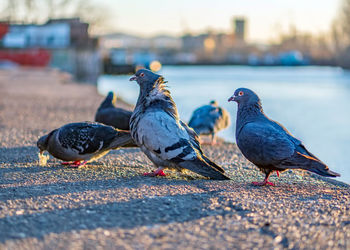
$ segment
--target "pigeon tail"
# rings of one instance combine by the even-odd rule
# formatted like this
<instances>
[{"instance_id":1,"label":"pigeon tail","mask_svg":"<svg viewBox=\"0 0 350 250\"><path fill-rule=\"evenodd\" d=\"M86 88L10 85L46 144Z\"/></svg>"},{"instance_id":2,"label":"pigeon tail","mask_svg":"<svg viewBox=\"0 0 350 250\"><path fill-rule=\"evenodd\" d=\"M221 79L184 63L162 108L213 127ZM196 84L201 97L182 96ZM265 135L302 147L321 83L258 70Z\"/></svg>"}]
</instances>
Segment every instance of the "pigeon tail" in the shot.
<instances>
[{"instance_id":1,"label":"pigeon tail","mask_svg":"<svg viewBox=\"0 0 350 250\"><path fill-rule=\"evenodd\" d=\"M330 170L329 169L327 166L319 162L310 166L313 168L309 168L305 169L308 170L319 175L327 177L340 177L340 174L337 173Z\"/></svg>"},{"instance_id":2,"label":"pigeon tail","mask_svg":"<svg viewBox=\"0 0 350 250\"><path fill-rule=\"evenodd\" d=\"M307 169L310 171L319 175L327 177L340 177L340 174L339 174L328 169L321 169L316 168L312 169Z\"/></svg>"},{"instance_id":3,"label":"pigeon tail","mask_svg":"<svg viewBox=\"0 0 350 250\"><path fill-rule=\"evenodd\" d=\"M327 177L338 177L341 175L337 173L330 170L327 165L324 164L324 163L317 159L313 157L297 152L292 159L294 159L292 163L296 165L299 168L310 171L319 175Z\"/></svg>"},{"instance_id":4,"label":"pigeon tail","mask_svg":"<svg viewBox=\"0 0 350 250\"><path fill-rule=\"evenodd\" d=\"M189 161L185 161L178 164L182 167L198 174L215 180L230 180L230 178L225 175L215 167L212 166L205 161L201 160L197 158L197 159ZM216 164L215 165L218 167Z\"/></svg>"},{"instance_id":5,"label":"pigeon tail","mask_svg":"<svg viewBox=\"0 0 350 250\"><path fill-rule=\"evenodd\" d=\"M203 158L208 164L216 169L222 173L226 172L225 171L222 167L213 162L207 157L204 155L202 156Z\"/></svg>"},{"instance_id":6,"label":"pigeon tail","mask_svg":"<svg viewBox=\"0 0 350 250\"><path fill-rule=\"evenodd\" d=\"M317 159L314 158L309 156L298 153L298 155L302 156L308 159L309 165L305 169L315 173L322 176L331 177L338 177L341 175L337 173L330 170L327 165L326 165Z\"/></svg>"}]
</instances>

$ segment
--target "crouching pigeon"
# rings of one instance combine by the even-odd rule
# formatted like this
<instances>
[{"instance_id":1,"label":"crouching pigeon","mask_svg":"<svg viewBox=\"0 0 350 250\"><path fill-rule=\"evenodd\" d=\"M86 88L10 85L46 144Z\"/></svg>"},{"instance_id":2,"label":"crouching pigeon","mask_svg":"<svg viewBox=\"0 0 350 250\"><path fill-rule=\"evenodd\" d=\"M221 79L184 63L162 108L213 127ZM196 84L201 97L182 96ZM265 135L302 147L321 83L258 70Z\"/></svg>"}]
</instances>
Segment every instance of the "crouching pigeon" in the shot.
<instances>
[{"instance_id":1,"label":"crouching pigeon","mask_svg":"<svg viewBox=\"0 0 350 250\"><path fill-rule=\"evenodd\" d=\"M279 172L289 169L301 169L313 172L322 176L333 177L341 176L339 174L332 171L320 160L306 149L302 142L294 137L280 124L268 118L264 113L259 97L251 90L244 88L240 88L235 91L234 95L230 97L228 101L234 101L238 103L238 107L236 125L236 141L239 148L245 157L257 166L261 171L265 173L265 178L263 182L253 182L254 185L275 185L268 181L270 174L275 170L279 176Z\"/></svg>"},{"instance_id":2,"label":"crouching pigeon","mask_svg":"<svg viewBox=\"0 0 350 250\"><path fill-rule=\"evenodd\" d=\"M173 168L178 170L187 169L206 177L218 180L225 180L230 179L224 174L224 170L205 156L198 141L196 133L180 120L175 103L166 87L163 77L148 70L142 69L137 71L135 75L129 79L131 81L136 80L140 87L140 92L135 109L130 120L130 129L132 137L135 142L154 164L158 168L154 172L144 174L149 176L164 175L163 168Z\"/></svg>"},{"instance_id":3,"label":"crouching pigeon","mask_svg":"<svg viewBox=\"0 0 350 250\"><path fill-rule=\"evenodd\" d=\"M221 107L219 107L217 101L210 101L209 105L205 105L196 109L193 113L188 125L199 135L211 135L211 143L214 144L216 143L216 134L217 132L226 128L230 125L230 118L229 114L226 110Z\"/></svg>"},{"instance_id":4,"label":"crouching pigeon","mask_svg":"<svg viewBox=\"0 0 350 250\"><path fill-rule=\"evenodd\" d=\"M41 137L37 142L37 146L40 151L40 155L42 155L44 151L48 151L53 157L66 161L61 164L73 167L77 167L86 164L87 162L95 160L105 155L112 149L116 149L123 146L132 146L134 143L129 132L115 129L110 126L106 126L102 124L89 122L82 122L78 123L70 123L52 131L48 134Z\"/></svg>"},{"instance_id":5,"label":"crouching pigeon","mask_svg":"<svg viewBox=\"0 0 350 250\"><path fill-rule=\"evenodd\" d=\"M107 125L112 126L115 128L125 130L129 130L129 122L132 112L124 109L115 107L116 100L116 96L113 92L109 92L107 96L98 109L95 116L95 121Z\"/></svg>"}]
</instances>

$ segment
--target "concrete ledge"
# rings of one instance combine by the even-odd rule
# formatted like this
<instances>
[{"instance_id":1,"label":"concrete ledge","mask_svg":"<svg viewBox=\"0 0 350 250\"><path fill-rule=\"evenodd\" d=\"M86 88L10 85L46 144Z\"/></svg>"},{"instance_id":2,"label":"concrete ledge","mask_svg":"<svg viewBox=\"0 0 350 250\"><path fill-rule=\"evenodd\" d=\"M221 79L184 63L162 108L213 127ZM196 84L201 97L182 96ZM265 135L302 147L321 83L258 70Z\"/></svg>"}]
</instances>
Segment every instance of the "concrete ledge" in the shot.
<instances>
[{"instance_id":1,"label":"concrete ledge","mask_svg":"<svg viewBox=\"0 0 350 250\"><path fill-rule=\"evenodd\" d=\"M98 161L76 170L60 166L59 161L51 158L45 168L38 165L36 143L37 138L43 134L66 123L93 119L95 112L103 97L99 96L93 86L73 83L54 70L19 69L11 71L0 71L0 249L80 249L84 248L127 249L177 249L290 248L323 249L327 248L346 249L350 247L350 188L347 184L301 171L287 171L278 178L274 175L270 179L276 183L276 187L254 187L251 182L263 179L263 174L255 167L244 159L234 144L222 143L214 147L205 146L204 150L209 157L223 166L232 180L228 181L210 181L191 173L182 174L171 172L164 178L143 177L141 173L152 170L152 163L136 148L113 151Z\"/></svg>"}]
</instances>

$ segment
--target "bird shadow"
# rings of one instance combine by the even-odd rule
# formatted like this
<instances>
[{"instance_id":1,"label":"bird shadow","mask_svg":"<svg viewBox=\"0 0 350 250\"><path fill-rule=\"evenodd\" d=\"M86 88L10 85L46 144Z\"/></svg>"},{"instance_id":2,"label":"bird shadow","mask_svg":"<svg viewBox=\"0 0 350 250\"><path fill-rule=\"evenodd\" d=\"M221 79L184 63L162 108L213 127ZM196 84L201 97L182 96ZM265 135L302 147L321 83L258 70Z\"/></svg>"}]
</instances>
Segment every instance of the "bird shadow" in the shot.
<instances>
[{"instance_id":1,"label":"bird shadow","mask_svg":"<svg viewBox=\"0 0 350 250\"><path fill-rule=\"evenodd\" d=\"M28 167L19 166L11 167L6 167L0 168L0 174L5 174L19 172L23 172L24 174L29 173L37 173L44 172L50 170L57 170L62 169L62 165L59 164L47 167L48 166L39 166L39 164L37 165L32 165ZM1 180L0 178L0 182L1 184Z\"/></svg>"},{"instance_id":2,"label":"bird shadow","mask_svg":"<svg viewBox=\"0 0 350 250\"><path fill-rule=\"evenodd\" d=\"M32 163L37 161L37 157L38 151L37 147L31 146L25 146L21 147L17 147L9 148L6 147L0 148L0 164L3 163L10 163L14 164L23 163Z\"/></svg>"},{"instance_id":3,"label":"bird shadow","mask_svg":"<svg viewBox=\"0 0 350 250\"><path fill-rule=\"evenodd\" d=\"M45 196L52 195L62 195L66 194L79 193L89 191L96 191L121 188L137 188L144 185L149 186L178 185L188 184L188 181L182 180L178 180L158 178L140 177L121 177L113 179L90 180L86 181L59 182L47 184L31 185L22 186L8 187L1 188L0 201L5 202L9 200L32 198Z\"/></svg>"},{"instance_id":4,"label":"bird shadow","mask_svg":"<svg viewBox=\"0 0 350 250\"><path fill-rule=\"evenodd\" d=\"M51 211L31 214L8 216L0 218L0 226L1 230L0 239L0 243L10 239L21 239L31 237L42 239L46 235L53 233L57 233L70 232L74 230L93 230L99 228L109 229L112 228L131 229L136 227L145 226L151 228L157 224L167 224L175 222L183 222L196 220L205 217L219 215L224 215L228 213L246 213L250 211L240 209L236 211L232 210L228 212L221 208L210 208L210 198L220 191L197 193L163 196L156 196L117 202L108 202L103 204L82 206L77 208L57 209Z\"/></svg>"}]
</instances>

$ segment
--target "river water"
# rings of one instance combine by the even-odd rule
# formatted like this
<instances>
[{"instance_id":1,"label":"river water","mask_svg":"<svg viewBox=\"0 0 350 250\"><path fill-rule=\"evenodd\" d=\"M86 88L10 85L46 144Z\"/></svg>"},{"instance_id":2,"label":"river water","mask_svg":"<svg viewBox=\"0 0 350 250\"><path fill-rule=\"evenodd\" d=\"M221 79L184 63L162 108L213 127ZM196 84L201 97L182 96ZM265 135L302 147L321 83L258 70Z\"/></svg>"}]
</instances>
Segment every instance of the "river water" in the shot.
<instances>
[{"instance_id":1,"label":"river water","mask_svg":"<svg viewBox=\"0 0 350 250\"><path fill-rule=\"evenodd\" d=\"M350 73L337 68L329 67L259 67L237 66L164 66L160 72L168 82L169 88L176 103L182 120L188 121L194 109L215 99L219 104L230 112L232 124L229 128L217 134L231 142L235 141L234 133L237 108L236 103L226 101L238 87L246 87L252 89L260 96L265 113L271 118L281 123L296 137L302 140L308 149L342 176L337 179L350 183L350 165L348 157L350 158ZM114 91L127 102L135 104L139 93L139 88L136 82L128 82L129 76L112 76L102 75L98 81L98 91L102 94L106 94L110 89Z\"/></svg>"}]
</instances>

